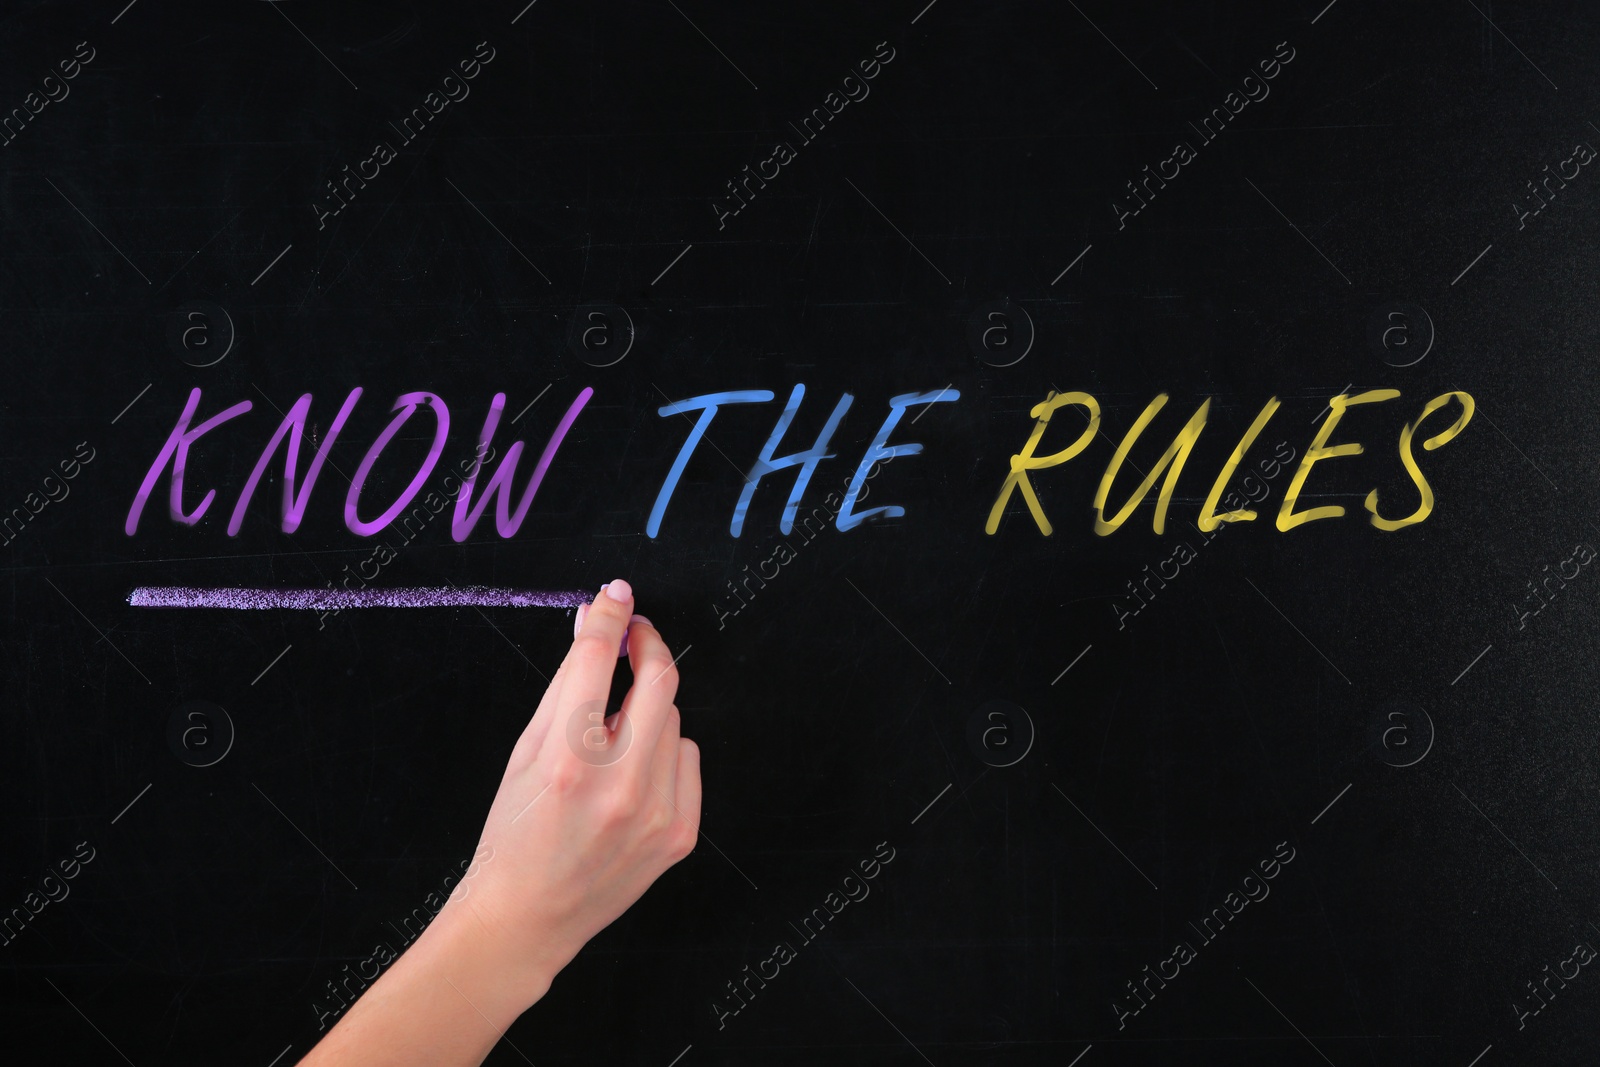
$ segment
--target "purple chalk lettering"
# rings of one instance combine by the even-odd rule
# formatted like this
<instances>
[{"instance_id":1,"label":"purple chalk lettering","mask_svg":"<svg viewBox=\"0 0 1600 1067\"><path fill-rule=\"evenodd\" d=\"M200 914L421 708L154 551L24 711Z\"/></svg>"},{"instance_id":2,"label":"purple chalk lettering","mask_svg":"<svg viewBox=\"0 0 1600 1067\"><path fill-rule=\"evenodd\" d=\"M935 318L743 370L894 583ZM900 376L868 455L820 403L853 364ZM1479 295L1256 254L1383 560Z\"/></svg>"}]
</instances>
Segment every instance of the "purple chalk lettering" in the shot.
<instances>
[{"instance_id":1,"label":"purple chalk lettering","mask_svg":"<svg viewBox=\"0 0 1600 1067\"><path fill-rule=\"evenodd\" d=\"M235 536L241 528L245 512L256 488L279 444L293 430L286 452L283 486L282 529L284 533L293 533L300 524L313 488L330 449L363 392L360 386L351 391L308 466L303 483L297 493L294 486L299 451L313 397L310 393L304 394L289 411L264 450L238 499L227 528L228 536Z\"/></svg>"},{"instance_id":2,"label":"purple chalk lettering","mask_svg":"<svg viewBox=\"0 0 1600 1067\"><path fill-rule=\"evenodd\" d=\"M183 481L189 447L202 436L223 423L251 410L253 404L248 400L241 401L192 429L188 425L197 412L202 390L196 386L192 391L181 415L143 481L133 501L125 522L125 533L130 536L136 532L143 508L155 485L170 461L172 465L169 500L171 518L176 522L192 526L200 521L215 496L215 490L208 490L192 514L183 511Z\"/></svg>"},{"instance_id":3,"label":"purple chalk lettering","mask_svg":"<svg viewBox=\"0 0 1600 1067\"><path fill-rule=\"evenodd\" d=\"M581 411L593 394L593 388L585 387L577 396L550 437L514 513L510 511L511 483L525 444L520 440L513 443L490 479L476 506L471 506L471 500L481 466L475 463L471 476L466 480L457 496L452 525L452 537L457 542L464 541L472 532L492 497L496 503L496 528L502 539L514 536L522 524L556 452ZM506 400L505 393L496 393L493 399L481 434L476 456L487 455Z\"/></svg>"},{"instance_id":4,"label":"purple chalk lettering","mask_svg":"<svg viewBox=\"0 0 1600 1067\"><path fill-rule=\"evenodd\" d=\"M373 444L364 457L350 486L344 508L346 527L359 536L370 536L385 528L403 511L422 488L442 453L448 433L449 417L446 403L436 394L421 391L403 394L397 399L393 410L398 413ZM362 488L379 455L419 406L427 406L433 410L438 425L429 451L416 475L400 497L378 519L365 523L358 518L357 505Z\"/></svg>"}]
</instances>

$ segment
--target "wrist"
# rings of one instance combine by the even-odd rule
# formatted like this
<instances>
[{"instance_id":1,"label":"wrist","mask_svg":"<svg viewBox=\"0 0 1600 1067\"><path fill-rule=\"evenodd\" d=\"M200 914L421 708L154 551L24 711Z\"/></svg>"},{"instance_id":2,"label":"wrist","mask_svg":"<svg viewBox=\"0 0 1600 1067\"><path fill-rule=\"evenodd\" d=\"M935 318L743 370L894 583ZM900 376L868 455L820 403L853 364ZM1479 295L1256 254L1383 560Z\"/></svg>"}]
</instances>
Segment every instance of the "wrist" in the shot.
<instances>
[{"instance_id":1,"label":"wrist","mask_svg":"<svg viewBox=\"0 0 1600 1067\"><path fill-rule=\"evenodd\" d=\"M503 1031L547 992L557 968L546 967L536 960L519 959L509 953L506 939L499 936L470 908L461 906L461 901L443 909L405 955L421 971L450 987L498 1030Z\"/></svg>"}]
</instances>

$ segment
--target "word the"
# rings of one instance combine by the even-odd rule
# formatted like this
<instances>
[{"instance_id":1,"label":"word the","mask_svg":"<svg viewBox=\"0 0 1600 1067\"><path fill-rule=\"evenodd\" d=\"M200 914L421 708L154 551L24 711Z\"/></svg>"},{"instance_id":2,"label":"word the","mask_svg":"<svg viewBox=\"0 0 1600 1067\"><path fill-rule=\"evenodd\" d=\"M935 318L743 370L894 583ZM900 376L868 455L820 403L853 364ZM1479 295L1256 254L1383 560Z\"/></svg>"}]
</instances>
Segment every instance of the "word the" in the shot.
<instances>
[{"instance_id":1,"label":"word the","mask_svg":"<svg viewBox=\"0 0 1600 1067\"><path fill-rule=\"evenodd\" d=\"M1160 589L1166 588L1166 582L1174 579L1179 575L1181 566L1193 561L1199 553L1186 542L1180 541L1174 547L1170 556L1156 565L1156 573L1152 574L1148 564L1143 569L1145 576L1141 583L1145 595L1141 596L1132 579L1126 583L1130 593L1140 606L1128 611L1122 603L1114 602L1110 605L1118 620L1118 630L1126 629L1127 620L1142 612ZM1295 450L1285 442L1280 442L1274 451L1276 458L1257 461L1264 478L1258 479L1253 475L1246 475L1241 484L1250 501L1258 502L1267 495L1267 482L1275 478L1295 456ZM1246 502L1231 490L1224 497L1222 503L1231 509L1240 507ZM1202 534L1202 547L1214 540L1221 530ZM1258 487L1260 496L1250 487L1252 481ZM1167 564L1172 564L1171 574L1167 573ZM1159 589L1150 588L1153 580Z\"/></svg>"},{"instance_id":2,"label":"word the","mask_svg":"<svg viewBox=\"0 0 1600 1067\"><path fill-rule=\"evenodd\" d=\"M42 876L37 890L30 891L24 898L22 907L15 907L0 923L0 937L8 945L18 937L33 917L41 913L48 904L66 899L70 892L67 883L78 875L83 867L95 858L95 850L85 841L75 846L74 857L58 861L59 877L53 871Z\"/></svg>"},{"instance_id":3,"label":"word the","mask_svg":"<svg viewBox=\"0 0 1600 1067\"><path fill-rule=\"evenodd\" d=\"M310 1006L317 1019L319 1031L324 1030L344 1012L400 953L387 941L379 941L371 954L357 963L354 970L347 963L341 968L342 978L329 978L324 990L332 1004L326 1005L313 1001ZM456 875L447 875L440 891L430 891L425 898L423 906L414 908L410 914L401 919L401 925L388 924L399 934L401 952L417 939L452 897L450 886L457 881ZM472 859L460 861L459 867L463 872L459 882L464 883L478 873L479 865L493 859L493 846L481 846Z\"/></svg>"},{"instance_id":4,"label":"word the","mask_svg":"<svg viewBox=\"0 0 1600 1067\"><path fill-rule=\"evenodd\" d=\"M1021 452L1011 457L1010 470L989 515L984 532L994 535L1013 492L1020 492L1042 535L1054 532L1029 480L1029 472L1061 465L1084 451L1100 432L1100 403L1091 395L1083 392L1057 393L1053 389L1029 414L1037 421ZM1141 434L1169 400L1164 392L1149 404L1120 443L1101 477L1094 499L1094 532L1101 537L1115 532L1146 498L1163 471L1167 471L1154 511L1153 530L1162 535L1173 492L1209 414L1210 400L1203 402L1119 511L1107 518L1108 497L1123 464ZM1364 454L1364 446L1354 442L1328 446L1329 439L1349 408L1399 398L1400 390L1384 389L1330 398L1327 414L1290 481L1275 522L1282 533L1308 522L1342 516L1347 510L1340 504L1295 511L1295 506L1314 464L1334 458ZM1391 532L1423 521L1434 509L1434 496L1413 455L1412 442L1420 425L1454 399L1463 410L1454 423L1421 444L1429 452L1453 440L1469 423L1476 407L1471 395L1454 390L1429 399L1416 419L1402 428L1399 437L1399 458L1419 493L1419 504L1411 514L1397 519L1383 518L1378 509L1378 490L1371 490L1363 501L1373 527ZM1242 459L1281 403L1275 396L1265 404L1224 463L1202 505L1196 527L1206 533L1221 523L1255 521L1258 513L1247 509L1216 513L1220 497ZM1055 411L1071 404L1087 411L1087 425L1071 446L1045 457L1034 455Z\"/></svg>"},{"instance_id":5,"label":"word the","mask_svg":"<svg viewBox=\"0 0 1600 1067\"><path fill-rule=\"evenodd\" d=\"M802 939L801 948L814 940L830 920L844 910L848 903L864 901L871 892L869 884L896 856L895 850L885 841L875 846L874 859L858 860L860 878L853 872L843 877L840 884L843 896L837 891L831 891L824 897L823 906L814 908L798 927L791 926ZM738 986L733 979L725 984L734 1006L727 1006L713 999L710 1008L719 1030L724 1029L728 1018L740 1013L759 990L781 973L781 967L794 960L798 953L788 941L782 941L775 945L770 956L760 961L753 972L748 964L742 968Z\"/></svg>"},{"instance_id":6,"label":"word the","mask_svg":"<svg viewBox=\"0 0 1600 1067\"><path fill-rule=\"evenodd\" d=\"M733 581L729 579L726 584L738 606L725 610L718 604L712 605L719 623L719 631L725 628L726 620L742 612L755 597L756 592L766 588L767 582L778 577L782 566L797 558L797 553L788 541L780 540L770 554L756 565L757 574L751 575L748 563L743 569L746 575L740 584L746 593L742 597ZM800 520L800 526L807 539L799 547L807 546L836 517L842 499L837 492L830 492L821 507L811 509L810 514ZM873 465L867 477L869 483L889 461ZM870 489L870 485L864 485L857 499L858 503L866 499ZM752 589L750 584L754 579L759 589ZM770 574L765 570L770 563L772 570Z\"/></svg>"},{"instance_id":7,"label":"word the","mask_svg":"<svg viewBox=\"0 0 1600 1067\"><path fill-rule=\"evenodd\" d=\"M451 422L445 400L430 391L401 394L392 410L397 414L364 455L346 495L343 512L346 527L357 536L369 537L386 528L405 511L423 487L443 452ZM297 464L313 397L305 393L290 409L262 453L237 500L226 530L235 537L257 486L281 443L288 438L283 477L282 531L289 534L297 530L327 456L364 391L359 386L350 392L307 467L303 483L296 487ZM471 500L480 469L467 478L456 498L451 530L455 542L466 540L493 498L496 504L496 527L502 539L516 535L563 440L594 391L586 387L580 392L554 430L513 513L511 485L525 445L520 440L511 444L475 507ZM209 489L194 510L187 510L183 500L188 451L195 442L224 423L251 410L252 402L244 399L191 429L201 398L201 389L194 388L180 417L146 475L129 509L124 528L129 537L136 532L145 504L163 473L170 469L169 510L172 521L192 527L203 518L218 493ZM418 471L400 496L377 518L368 522L359 517L360 496L369 475L385 448L420 408L430 410L436 424L431 446ZM488 455L507 397L497 392L491 402L475 455Z\"/></svg>"},{"instance_id":8,"label":"word the","mask_svg":"<svg viewBox=\"0 0 1600 1067\"><path fill-rule=\"evenodd\" d=\"M63 101L70 94L70 87L66 84L80 73L83 65L90 63L98 53L85 40L75 47L74 58L59 61L60 79L53 74L44 76L40 83L41 92L30 91L24 98L22 108L13 108L8 116L0 121L0 135L4 140L0 147L8 147L35 116L42 112L49 103Z\"/></svg>"},{"instance_id":9,"label":"word the","mask_svg":"<svg viewBox=\"0 0 1600 1067\"><path fill-rule=\"evenodd\" d=\"M730 535L740 537L747 509L763 476L791 466L800 467L780 521L781 533L790 533L799 503L819 462L833 457L826 448L854 398L850 393L843 394L810 449L780 457L774 455L805 394L804 384L797 384L746 479L730 524ZM888 505L859 512L854 510L869 469L878 462L898 456L920 454L921 443L885 444L909 406L956 401L960 393L949 386L936 392L906 393L889 399L890 410L859 462L834 522L842 533L877 515L890 519L905 514L903 506ZM660 490L647 521L646 534L655 539L669 501L693 453L722 404L767 403L776 395L769 390L741 390L703 395L661 406L657 413L664 418L697 410L701 412L680 450Z\"/></svg>"},{"instance_id":10,"label":"word the","mask_svg":"<svg viewBox=\"0 0 1600 1067\"><path fill-rule=\"evenodd\" d=\"M25 496L22 508L14 508L0 523L0 544L9 545L33 517L42 512L49 503L62 501L71 493L67 484L81 472L81 464L87 464L96 457L96 451L86 442L80 442L74 449L74 458L59 461L58 465L63 481L52 474L44 477L40 484L45 495L41 497L38 492L30 492ZM88 456L84 455L84 449L88 449ZM15 521L16 529L11 528Z\"/></svg>"},{"instance_id":11,"label":"word the","mask_svg":"<svg viewBox=\"0 0 1600 1067\"><path fill-rule=\"evenodd\" d=\"M431 489L424 495L420 506L412 508L398 525L404 541L397 547L380 540L367 558L356 564L356 572L352 574L350 565L345 565L340 583L344 589L352 589L350 582L354 579L360 583L355 589L363 589L380 574L382 569L396 558L400 549L406 547L419 535L432 519L442 512L465 484L462 479L472 479L482 465L495 459L494 452L491 448L482 458L475 457L460 461L461 477L452 474L446 475L443 481L445 492L444 497ZM342 613L342 607L319 612L319 631L325 628L326 619ZM447 485L452 479L458 483L454 490ZM332 589L334 584L332 579L325 584ZM368 564L373 569L367 574Z\"/></svg>"},{"instance_id":12,"label":"word the","mask_svg":"<svg viewBox=\"0 0 1600 1067\"><path fill-rule=\"evenodd\" d=\"M1521 203L1513 202L1511 207L1518 218L1519 230L1524 229L1528 219L1539 215L1555 198L1557 189L1550 186L1553 179L1561 190L1566 187L1566 182L1579 176L1581 167L1594 159L1596 151L1585 143L1577 143L1572 156L1558 163L1555 175L1550 173L1550 167L1547 163L1542 169L1546 173L1540 181L1545 192L1549 194L1549 200L1540 195L1538 188L1531 179L1527 184L1536 207L1524 208ZM1571 166L1571 173L1566 172L1567 166Z\"/></svg>"},{"instance_id":13,"label":"word the","mask_svg":"<svg viewBox=\"0 0 1600 1067\"><path fill-rule=\"evenodd\" d=\"M439 90L430 91L423 99L421 107L413 108L409 116L402 119L400 126L388 123L403 139L402 146L409 144L421 134L431 118L441 113L449 103L465 100L472 90L464 83L481 74L481 66L491 62L498 53L484 41L475 46L474 59L459 60L460 80L453 74L442 77ZM357 191L366 188L366 182L377 179L382 169L399 155L388 141L381 141L374 146L372 154L358 163L354 174L348 164L342 167L344 175L336 185L334 179L325 180L332 198L324 198L328 204L337 203L338 207L327 207L319 203L311 204L321 230L325 228L327 219L337 216L355 199Z\"/></svg>"},{"instance_id":14,"label":"word the","mask_svg":"<svg viewBox=\"0 0 1600 1067\"><path fill-rule=\"evenodd\" d=\"M1529 611L1520 610L1520 606L1514 606L1513 611L1517 618L1515 630L1520 631L1526 628L1528 618L1539 614L1571 580L1579 576L1581 569L1596 558L1595 550L1580 542L1573 550L1573 556L1561 561L1555 574L1546 574L1537 586L1532 579L1527 584L1531 594L1523 600L1525 604L1530 603L1537 597L1538 606ZM1565 571L1567 565L1574 565L1574 570L1570 574ZM1558 588L1552 590L1549 586L1553 580ZM1548 600L1540 591L1541 587L1545 592L1550 594ZM1542 566L1543 571L1549 571L1549 564Z\"/></svg>"},{"instance_id":15,"label":"word the","mask_svg":"<svg viewBox=\"0 0 1600 1067\"><path fill-rule=\"evenodd\" d=\"M1275 78L1297 53L1284 41L1275 46L1274 59L1263 59L1257 63L1262 78L1246 75L1240 83L1244 96L1238 90L1230 90L1224 98L1223 106L1214 108L1208 116L1202 119L1199 127L1189 124L1200 137L1202 147L1214 141L1233 118L1243 111L1248 103L1265 101L1271 90L1265 83ZM1152 174L1149 165L1142 167L1144 176L1137 186L1132 179L1126 183L1132 198L1126 204L1113 199L1112 206L1121 230L1126 228L1127 220L1141 213L1158 190L1166 187L1165 183L1178 177L1182 169L1199 155L1187 141L1179 141L1174 147L1171 155L1156 165L1157 174Z\"/></svg>"},{"instance_id":16,"label":"word the","mask_svg":"<svg viewBox=\"0 0 1600 1067\"><path fill-rule=\"evenodd\" d=\"M1512 1009L1518 1020L1520 1030L1525 1028L1527 1019L1538 1014L1548 1006L1548 1001L1555 999L1556 991L1550 987L1553 980L1561 989L1567 988L1564 980L1576 979L1583 967L1596 958L1596 951L1585 942L1580 942L1574 948L1571 956L1559 961L1556 973L1552 974L1548 964L1542 966L1545 975L1537 983L1532 978L1525 983L1537 1004L1537 1008L1525 1009L1512 1000ZM1544 995L1539 992L1542 984Z\"/></svg>"},{"instance_id":17,"label":"word the","mask_svg":"<svg viewBox=\"0 0 1600 1067\"><path fill-rule=\"evenodd\" d=\"M1231 891L1225 896L1222 907L1214 908L1208 917L1202 919L1200 927L1191 926L1201 938L1202 947L1216 939L1231 920L1239 915L1249 903L1263 901L1271 893L1267 883L1281 872L1281 867L1295 859L1296 851L1285 840L1275 847L1274 858L1258 861L1260 879L1253 872L1241 880L1242 897L1239 891ZM1181 973L1181 968L1198 957L1195 949L1189 942L1178 942L1170 956L1158 962L1155 972L1146 964L1139 987L1130 979L1126 985L1137 1007L1125 1006L1114 998L1110 1004L1117 1017L1120 1030L1125 1028L1127 1019L1140 1013L1159 990ZM1141 997L1140 986L1146 995Z\"/></svg>"},{"instance_id":18,"label":"word the","mask_svg":"<svg viewBox=\"0 0 1600 1067\"><path fill-rule=\"evenodd\" d=\"M876 45L873 59L859 61L857 65L862 79L847 74L839 84L844 96L838 91L831 91L823 98L823 107L814 108L809 115L801 120L801 126L790 125L800 137L802 146L812 142L832 118L841 113L850 102L861 102L871 93L866 83L880 74L881 65L886 65L895 58L896 52L884 41ZM713 201L711 205L718 222L718 230L724 229L728 218L736 216L755 198L756 191L766 187L765 182L776 179L784 166L796 158L798 153L788 141L782 141L774 145L770 156L756 165L755 174L747 163L742 169L743 177L725 182L731 198L725 203Z\"/></svg>"}]
</instances>

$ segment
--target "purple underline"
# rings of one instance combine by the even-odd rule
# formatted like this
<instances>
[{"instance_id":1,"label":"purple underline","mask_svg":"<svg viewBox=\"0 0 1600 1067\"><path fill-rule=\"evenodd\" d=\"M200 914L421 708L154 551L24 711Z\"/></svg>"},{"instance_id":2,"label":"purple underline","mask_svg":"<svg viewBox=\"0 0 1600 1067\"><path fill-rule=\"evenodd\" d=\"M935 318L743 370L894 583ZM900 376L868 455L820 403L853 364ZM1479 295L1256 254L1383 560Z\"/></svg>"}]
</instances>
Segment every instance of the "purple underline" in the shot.
<instances>
[{"instance_id":1,"label":"purple underline","mask_svg":"<svg viewBox=\"0 0 1600 1067\"><path fill-rule=\"evenodd\" d=\"M337 588L286 589L230 587L139 586L126 598L130 606L160 608L213 608L243 610L289 609L294 610L326 610L379 607L400 608L460 607L537 607L570 608L591 602L591 592L527 590L480 586L366 588L357 590Z\"/></svg>"}]
</instances>

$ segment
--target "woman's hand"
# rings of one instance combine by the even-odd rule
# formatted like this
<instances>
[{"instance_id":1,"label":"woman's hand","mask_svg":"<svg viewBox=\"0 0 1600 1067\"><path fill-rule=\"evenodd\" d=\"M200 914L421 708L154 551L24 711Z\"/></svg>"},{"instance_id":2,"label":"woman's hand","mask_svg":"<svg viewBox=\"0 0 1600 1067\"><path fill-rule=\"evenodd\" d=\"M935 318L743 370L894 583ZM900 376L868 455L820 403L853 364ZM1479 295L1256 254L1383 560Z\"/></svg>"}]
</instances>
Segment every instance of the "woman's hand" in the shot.
<instances>
[{"instance_id":1,"label":"woman's hand","mask_svg":"<svg viewBox=\"0 0 1600 1067\"><path fill-rule=\"evenodd\" d=\"M592 605L579 609L574 643L513 751L479 842L480 872L462 883L436 921L468 925L493 948L502 980L517 984L531 1004L583 944L628 909L667 868L687 856L696 843L701 797L698 746L680 735L680 714L673 701L679 679L672 655L651 623L632 612L633 598L627 582L617 581L604 588ZM609 725L604 714L621 643L625 641L634 682Z\"/></svg>"},{"instance_id":2,"label":"woman's hand","mask_svg":"<svg viewBox=\"0 0 1600 1067\"><path fill-rule=\"evenodd\" d=\"M425 932L359 1000L303 1063L478 1063L514 1019L542 996L555 976L589 939L623 913L666 869L689 854L697 839L701 799L698 747L680 735L680 715L673 702L679 679L672 655L649 620L634 614L631 588L619 579L577 614L575 641L514 748L481 835L476 864ZM626 649L634 679L618 713L608 722L604 711L621 646Z\"/></svg>"}]
</instances>

